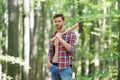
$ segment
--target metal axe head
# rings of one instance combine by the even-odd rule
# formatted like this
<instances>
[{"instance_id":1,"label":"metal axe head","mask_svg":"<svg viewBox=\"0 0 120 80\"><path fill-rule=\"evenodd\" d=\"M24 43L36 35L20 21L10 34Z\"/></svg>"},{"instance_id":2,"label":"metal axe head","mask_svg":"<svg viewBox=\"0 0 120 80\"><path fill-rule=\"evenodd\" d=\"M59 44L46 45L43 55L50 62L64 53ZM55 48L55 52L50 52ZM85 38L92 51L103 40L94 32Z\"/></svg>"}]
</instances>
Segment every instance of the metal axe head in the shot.
<instances>
[{"instance_id":1,"label":"metal axe head","mask_svg":"<svg viewBox=\"0 0 120 80\"><path fill-rule=\"evenodd\" d=\"M79 28L78 32L80 33L83 32L83 26L81 22L79 22Z\"/></svg>"}]
</instances>

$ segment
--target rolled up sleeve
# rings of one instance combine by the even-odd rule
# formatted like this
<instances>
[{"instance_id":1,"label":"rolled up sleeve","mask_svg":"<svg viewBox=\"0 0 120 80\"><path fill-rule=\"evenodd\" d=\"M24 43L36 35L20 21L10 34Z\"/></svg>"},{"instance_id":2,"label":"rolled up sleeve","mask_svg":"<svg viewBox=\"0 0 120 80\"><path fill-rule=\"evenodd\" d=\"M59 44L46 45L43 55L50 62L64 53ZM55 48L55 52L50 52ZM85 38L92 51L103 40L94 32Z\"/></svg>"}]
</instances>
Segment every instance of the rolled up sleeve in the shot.
<instances>
[{"instance_id":1,"label":"rolled up sleeve","mask_svg":"<svg viewBox=\"0 0 120 80\"><path fill-rule=\"evenodd\" d=\"M75 48L76 47L72 46L71 45L70 52L75 52Z\"/></svg>"},{"instance_id":2,"label":"rolled up sleeve","mask_svg":"<svg viewBox=\"0 0 120 80\"><path fill-rule=\"evenodd\" d=\"M77 41L76 35L73 31L70 35L70 42L69 42L71 46L70 51L71 53L75 53L76 47L76 39Z\"/></svg>"}]
</instances>

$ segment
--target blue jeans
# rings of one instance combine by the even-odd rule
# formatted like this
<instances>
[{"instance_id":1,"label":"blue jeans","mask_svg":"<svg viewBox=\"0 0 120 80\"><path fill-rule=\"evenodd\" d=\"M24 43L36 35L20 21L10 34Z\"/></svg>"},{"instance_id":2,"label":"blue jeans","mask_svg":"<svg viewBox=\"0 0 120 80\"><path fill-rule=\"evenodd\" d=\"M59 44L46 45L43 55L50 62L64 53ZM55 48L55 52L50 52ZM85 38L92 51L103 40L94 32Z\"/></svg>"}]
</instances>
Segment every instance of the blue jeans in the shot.
<instances>
[{"instance_id":1,"label":"blue jeans","mask_svg":"<svg viewBox=\"0 0 120 80\"><path fill-rule=\"evenodd\" d=\"M70 66L69 65L66 69L58 71L58 66L53 66L55 70L55 71L52 72L51 70L51 76L52 80L72 80L72 70ZM52 67L51 68L52 70ZM57 69L57 70L56 71L56 69Z\"/></svg>"}]
</instances>

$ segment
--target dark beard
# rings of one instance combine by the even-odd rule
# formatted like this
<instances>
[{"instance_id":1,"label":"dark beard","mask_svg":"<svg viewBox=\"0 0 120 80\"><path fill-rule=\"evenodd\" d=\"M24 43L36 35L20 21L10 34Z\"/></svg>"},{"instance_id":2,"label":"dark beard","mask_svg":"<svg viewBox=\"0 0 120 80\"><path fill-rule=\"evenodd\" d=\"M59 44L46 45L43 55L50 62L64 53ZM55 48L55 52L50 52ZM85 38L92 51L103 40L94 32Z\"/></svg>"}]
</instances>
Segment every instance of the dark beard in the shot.
<instances>
[{"instance_id":1,"label":"dark beard","mask_svg":"<svg viewBox=\"0 0 120 80\"><path fill-rule=\"evenodd\" d=\"M59 30L64 26L59 26L61 27L57 27L58 31Z\"/></svg>"}]
</instances>

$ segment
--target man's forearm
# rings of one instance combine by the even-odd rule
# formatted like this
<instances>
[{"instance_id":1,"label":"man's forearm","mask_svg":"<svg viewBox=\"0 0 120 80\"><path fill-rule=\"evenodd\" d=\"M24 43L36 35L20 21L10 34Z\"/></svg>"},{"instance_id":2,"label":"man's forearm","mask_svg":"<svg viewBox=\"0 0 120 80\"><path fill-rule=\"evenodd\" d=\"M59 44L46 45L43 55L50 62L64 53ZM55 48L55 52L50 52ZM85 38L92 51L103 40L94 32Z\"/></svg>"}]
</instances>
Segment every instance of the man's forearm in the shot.
<instances>
[{"instance_id":1,"label":"man's forearm","mask_svg":"<svg viewBox=\"0 0 120 80\"><path fill-rule=\"evenodd\" d=\"M66 50L70 52L74 52L75 50L75 46L73 46L70 44L64 41L61 36L63 34L59 33L55 35L57 36L56 37L59 41L65 48Z\"/></svg>"},{"instance_id":2,"label":"man's forearm","mask_svg":"<svg viewBox=\"0 0 120 80\"><path fill-rule=\"evenodd\" d=\"M71 45L67 43L61 38L59 38L59 40L62 44L67 50L67 51L71 51Z\"/></svg>"}]
</instances>

